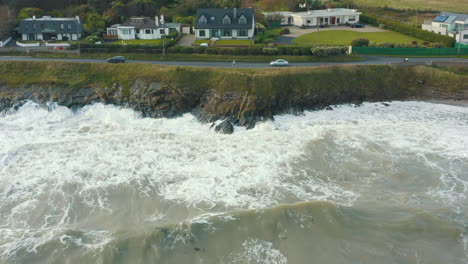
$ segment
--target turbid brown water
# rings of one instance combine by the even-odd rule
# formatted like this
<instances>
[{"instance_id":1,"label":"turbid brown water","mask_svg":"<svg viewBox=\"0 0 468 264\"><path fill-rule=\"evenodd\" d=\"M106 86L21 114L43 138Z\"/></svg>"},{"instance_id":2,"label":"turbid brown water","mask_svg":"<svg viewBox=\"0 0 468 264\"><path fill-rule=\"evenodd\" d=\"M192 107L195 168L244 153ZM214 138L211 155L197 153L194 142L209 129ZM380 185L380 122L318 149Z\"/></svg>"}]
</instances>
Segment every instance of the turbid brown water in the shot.
<instances>
[{"instance_id":1,"label":"turbid brown water","mask_svg":"<svg viewBox=\"0 0 468 264\"><path fill-rule=\"evenodd\" d=\"M208 124L199 124L191 114L175 119L142 118L132 110L98 104L75 111L53 105L42 107L32 103L4 113L0 117L0 263L351 263L468 263L468 108L463 105L456 106L421 102L392 102L388 107L378 103L367 103L360 107L338 106L332 111L307 112L302 116L277 116L275 121L262 123L250 131L238 127L233 135L217 135Z\"/></svg>"}]
</instances>

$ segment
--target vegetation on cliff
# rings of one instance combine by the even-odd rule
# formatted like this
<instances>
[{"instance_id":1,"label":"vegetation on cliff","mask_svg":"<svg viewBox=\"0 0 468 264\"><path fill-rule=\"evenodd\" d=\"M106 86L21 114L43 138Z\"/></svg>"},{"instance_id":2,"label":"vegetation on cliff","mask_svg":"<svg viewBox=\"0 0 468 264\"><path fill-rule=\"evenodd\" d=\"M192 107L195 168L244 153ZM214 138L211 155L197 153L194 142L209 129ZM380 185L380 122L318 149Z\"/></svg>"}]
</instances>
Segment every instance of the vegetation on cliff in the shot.
<instances>
[{"instance_id":1,"label":"vegetation on cliff","mask_svg":"<svg viewBox=\"0 0 468 264\"><path fill-rule=\"evenodd\" d=\"M215 120L229 118L232 123L252 127L257 121L272 118L276 114L322 108L334 104L353 103L358 104L364 101L384 101L388 100L446 98L466 99L468 88L468 72L465 67L417 66L341 66L279 69L228 69L175 67L144 64L129 64L117 65L89 63L43 62L0 62L0 101L5 106L19 100L29 99L41 102L54 101L67 106L80 106L94 102L99 102L128 105L148 116L159 116L172 117L188 112L193 112L203 121L211 122Z\"/></svg>"}]
</instances>

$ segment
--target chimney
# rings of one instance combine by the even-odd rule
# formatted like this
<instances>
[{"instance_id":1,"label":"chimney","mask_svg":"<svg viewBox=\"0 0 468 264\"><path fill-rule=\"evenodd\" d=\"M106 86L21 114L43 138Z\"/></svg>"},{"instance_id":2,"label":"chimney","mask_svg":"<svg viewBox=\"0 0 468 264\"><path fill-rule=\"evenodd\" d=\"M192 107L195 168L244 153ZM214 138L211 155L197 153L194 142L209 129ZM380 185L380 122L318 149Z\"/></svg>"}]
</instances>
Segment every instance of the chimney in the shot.
<instances>
[{"instance_id":1,"label":"chimney","mask_svg":"<svg viewBox=\"0 0 468 264\"><path fill-rule=\"evenodd\" d=\"M233 13L234 19L237 18L237 8L234 8L234 15Z\"/></svg>"},{"instance_id":2,"label":"chimney","mask_svg":"<svg viewBox=\"0 0 468 264\"><path fill-rule=\"evenodd\" d=\"M309 10L306 12L310 15L312 13L311 10Z\"/></svg>"},{"instance_id":3,"label":"chimney","mask_svg":"<svg viewBox=\"0 0 468 264\"><path fill-rule=\"evenodd\" d=\"M36 18L36 16L33 16L33 20L37 19Z\"/></svg>"},{"instance_id":4,"label":"chimney","mask_svg":"<svg viewBox=\"0 0 468 264\"><path fill-rule=\"evenodd\" d=\"M160 21L162 25L165 24L164 17L163 13L162 15L161 13L160 20Z\"/></svg>"},{"instance_id":5,"label":"chimney","mask_svg":"<svg viewBox=\"0 0 468 264\"><path fill-rule=\"evenodd\" d=\"M156 26L159 26L159 20L158 16L155 16L155 22Z\"/></svg>"},{"instance_id":6,"label":"chimney","mask_svg":"<svg viewBox=\"0 0 468 264\"><path fill-rule=\"evenodd\" d=\"M79 23L80 23L80 19L79 16L76 16L76 18L78 22Z\"/></svg>"}]
</instances>

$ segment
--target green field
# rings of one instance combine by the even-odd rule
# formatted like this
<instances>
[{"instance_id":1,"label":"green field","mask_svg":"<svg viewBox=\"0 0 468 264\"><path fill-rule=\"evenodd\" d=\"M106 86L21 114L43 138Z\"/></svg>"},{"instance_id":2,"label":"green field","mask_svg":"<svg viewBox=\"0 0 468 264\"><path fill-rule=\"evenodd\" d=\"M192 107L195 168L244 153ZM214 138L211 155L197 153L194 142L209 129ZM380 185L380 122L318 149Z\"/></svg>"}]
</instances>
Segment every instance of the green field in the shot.
<instances>
[{"instance_id":1,"label":"green field","mask_svg":"<svg viewBox=\"0 0 468 264\"><path fill-rule=\"evenodd\" d=\"M253 40L218 40L217 42L216 40L215 46L222 45L239 46L249 46L253 44L252 41Z\"/></svg>"},{"instance_id":2,"label":"green field","mask_svg":"<svg viewBox=\"0 0 468 264\"><path fill-rule=\"evenodd\" d=\"M138 39L135 39L131 40L120 40L113 43L116 44L125 44L123 43L130 45L160 45L162 44L162 40L160 39L152 39L148 40Z\"/></svg>"},{"instance_id":3,"label":"green field","mask_svg":"<svg viewBox=\"0 0 468 264\"><path fill-rule=\"evenodd\" d=\"M460 13L468 13L468 0L354 0L354 2L357 6L384 7L388 7L398 9L408 9L431 10L444 11Z\"/></svg>"},{"instance_id":4,"label":"green field","mask_svg":"<svg viewBox=\"0 0 468 264\"><path fill-rule=\"evenodd\" d=\"M319 45L329 45L336 46L334 45L346 46L350 45L351 41L358 38L367 38L370 42L383 43L410 43L413 41L423 42L422 40L405 35L395 32L387 31L389 32L360 32L345 30L332 30L328 31L322 31L318 33L315 32L301 36L293 40L293 45L306 46L313 46L317 45L317 39L319 39Z\"/></svg>"}]
</instances>

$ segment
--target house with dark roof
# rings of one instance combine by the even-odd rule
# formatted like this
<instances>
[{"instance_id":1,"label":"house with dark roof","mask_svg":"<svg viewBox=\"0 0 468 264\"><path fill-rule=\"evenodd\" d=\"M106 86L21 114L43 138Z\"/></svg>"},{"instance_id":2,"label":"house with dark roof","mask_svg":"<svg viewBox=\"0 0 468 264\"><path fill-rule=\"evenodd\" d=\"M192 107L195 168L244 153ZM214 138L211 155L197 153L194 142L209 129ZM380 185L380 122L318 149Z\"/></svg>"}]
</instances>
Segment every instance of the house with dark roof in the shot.
<instances>
[{"instance_id":1,"label":"house with dark roof","mask_svg":"<svg viewBox=\"0 0 468 264\"><path fill-rule=\"evenodd\" d=\"M163 14L161 17L156 16L154 20L148 17L133 17L124 23L120 24L113 25L109 28L107 28L107 38L113 38L122 40L141 39L160 39L164 35L169 35L170 32L175 31L180 33L181 29L181 23L165 23Z\"/></svg>"},{"instance_id":2,"label":"house with dark roof","mask_svg":"<svg viewBox=\"0 0 468 264\"><path fill-rule=\"evenodd\" d=\"M422 24L422 29L436 33L453 37L457 42L461 43L468 44L468 14L451 13L445 12L441 12L438 16L431 21L425 21L423 25Z\"/></svg>"},{"instance_id":3,"label":"house with dark roof","mask_svg":"<svg viewBox=\"0 0 468 264\"><path fill-rule=\"evenodd\" d=\"M78 40L82 37L83 27L79 17L71 18L57 18L49 16L44 16L41 18L36 18L34 15L32 18L26 19L21 20L19 26L18 32L22 35L22 40Z\"/></svg>"},{"instance_id":4,"label":"house with dark roof","mask_svg":"<svg viewBox=\"0 0 468 264\"><path fill-rule=\"evenodd\" d=\"M254 10L251 8L234 8L230 9L214 8L204 8L202 9L197 9L195 26L196 36L197 39L209 39L213 38L226 39L250 39L254 37L255 31L255 23Z\"/></svg>"}]
</instances>

